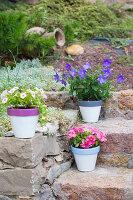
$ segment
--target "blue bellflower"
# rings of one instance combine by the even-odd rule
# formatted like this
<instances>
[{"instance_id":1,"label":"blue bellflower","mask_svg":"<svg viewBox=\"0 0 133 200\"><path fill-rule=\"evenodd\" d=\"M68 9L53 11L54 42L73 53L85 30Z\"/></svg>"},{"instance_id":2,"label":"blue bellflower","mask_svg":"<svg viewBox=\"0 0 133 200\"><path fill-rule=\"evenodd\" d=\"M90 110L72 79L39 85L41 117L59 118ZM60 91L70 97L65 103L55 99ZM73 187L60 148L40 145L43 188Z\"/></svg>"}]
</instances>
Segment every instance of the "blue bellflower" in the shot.
<instances>
[{"instance_id":1,"label":"blue bellflower","mask_svg":"<svg viewBox=\"0 0 133 200\"><path fill-rule=\"evenodd\" d=\"M68 79L68 74L67 73L63 73L63 77L64 75L66 80Z\"/></svg>"},{"instance_id":2,"label":"blue bellflower","mask_svg":"<svg viewBox=\"0 0 133 200\"><path fill-rule=\"evenodd\" d=\"M69 73L73 78L76 74L77 70L72 69L73 70Z\"/></svg>"},{"instance_id":3,"label":"blue bellflower","mask_svg":"<svg viewBox=\"0 0 133 200\"><path fill-rule=\"evenodd\" d=\"M57 89L54 87L51 89L54 91Z\"/></svg>"},{"instance_id":4,"label":"blue bellflower","mask_svg":"<svg viewBox=\"0 0 133 200\"><path fill-rule=\"evenodd\" d=\"M110 75L112 75L111 71L108 67L108 69L103 69L104 74L107 79Z\"/></svg>"},{"instance_id":5,"label":"blue bellflower","mask_svg":"<svg viewBox=\"0 0 133 200\"><path fill-rule=\"evenodd\" d=\"M119 76L117 76L117 83L123 83L124 78L123 78L122 74Z\"/></svg>"},{"instance_id":6,"label":"blue bellflower","mask_svg":"<svg viewBox=\"0 0 133 200\"><path fill-rule=\"evenodd\" d=\"M85 70L90 69L91 69L91 61L90 63L86 62L85 66L84 64L83 67Z\"/></svg>"},{"instance_id":7,"label":"blue bellflower","mask_svg":"<svg viewBox=\"0 0 133 200\"><path fill-rule=\"evenodd\" d=\"M63 85L66 86L67 84L67 82L63 79L60 80Z\"/></svg>"},{"instance_id":8,"label":"blue bellflower","mask_svg":"<svg viewBox=\"0 0 133 200\"><path fill-rule=\"evenodd\" d=\"M110 59L108 58L104 60L103 63L103 67L108 67L109 68L112 62L113 61L108 60Z\"/></svg>"},{"instance_id":9,"label":"blue bellflower","mask_svg":"<svg viewBox=\"0 0 133 200\"><path fill-rule=\"evenodd\" d=\"M82 79L85 77L83 76L87 76L86 71L85 69L79 69L79 73L78 74L81 78Z\"/></svg>"},{"instance_id":10,"label":"blue bellflower","mask_svg":"<svg viewBox=\"0 0 133 200\"><path fill-rule=\"evenodd\" d=\"M59 76L57 72L56 71L56 75L54 75L54 79L58 82L59 80Z\"/></svg>"},{"instance_id":11,"label":"blue bellflower","mask_svg":"<svg viewBox=\"0 0 133 200\"><path fill-rule=\"evenodd\" d=\"M98 76L100 77L96 80L100 82L100 86L101 85L104 83L106 83L106 77L105 77L101 75Z\"/></svg>"},{"instance_id":12,"label":"blue bellflower","mask_svg":"<svg viewBox=\"0 0 133 200\"><path fill-rule=\"evenodd\" d=\"M71 66L73 66L67 63L67 65L65 66L67 70L67 71L71 71Z\"/></svg>"}]
</instances>

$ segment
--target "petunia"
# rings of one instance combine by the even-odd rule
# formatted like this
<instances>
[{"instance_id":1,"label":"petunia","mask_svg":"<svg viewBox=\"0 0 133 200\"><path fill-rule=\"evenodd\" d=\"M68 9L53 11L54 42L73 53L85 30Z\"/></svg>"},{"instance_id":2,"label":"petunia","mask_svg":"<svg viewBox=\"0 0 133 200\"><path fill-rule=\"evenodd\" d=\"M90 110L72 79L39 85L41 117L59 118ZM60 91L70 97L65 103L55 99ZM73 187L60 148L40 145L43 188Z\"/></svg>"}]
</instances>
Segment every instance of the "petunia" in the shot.
<instances>
[{"instance_id":1,"label":"petunia","mask_svg":"<svg viewBox=\"0 0 133 200\"><path fill-rule=\"evenodd\" d=\"M67 135L69 139L77 137L76 136L76 134L74 130L70 130L67 134Z\"/></svg>"},{"instance_id":2,"label":"petunia","mask_svg":"<svg viewBox=\"0 0 133 200\"><path fill-rule=\"evenodd\" d=\"M85 149L89 149L91 146L88 141L86 141L82 139L82 144L80 146Z\"/></svg>"},{"instance_id":3,"label":"petunia","mask_svg":"<svg viewBox=\"0 0 133 200\"><path fill-rule=\"evenodd\" d=\"M89 145L91 145L95 144L96 138L94 135L90 135L86 137L86 141L87 140Z\"/></svg>"},{"instance_id":4,"label":"petunia","mask_svg":"<svg viewBox=\"0 0 133 200\"><path fill-rule=\"evenodd\" d=\"M2 103L7 103L8 99L9 98L4 97L6 98L3 98Z\"/></svg>"},{"instance_id":5,"label":"petunia","mask_svg":"<svg viewBox=\"0 0 133 200\"><path fill-rule=\"evenodd\" d=\"M26 93L22 93L21 95L20 93L20 97L23 99L27 96Z\"/></svg>"}]
</instances>

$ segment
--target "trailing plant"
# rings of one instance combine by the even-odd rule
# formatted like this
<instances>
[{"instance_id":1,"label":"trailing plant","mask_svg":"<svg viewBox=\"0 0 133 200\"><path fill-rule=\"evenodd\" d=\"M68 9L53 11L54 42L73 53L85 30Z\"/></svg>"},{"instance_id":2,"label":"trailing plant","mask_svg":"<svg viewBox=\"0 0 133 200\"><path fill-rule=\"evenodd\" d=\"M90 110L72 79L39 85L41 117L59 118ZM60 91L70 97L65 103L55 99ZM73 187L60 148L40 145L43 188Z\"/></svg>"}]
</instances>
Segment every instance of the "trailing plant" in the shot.
<instances>
[{"instance_id":1,"label":"trailing plant","mask_svg":"<svg viewBox=\"0 0 133 200\"><path fill-rule=\"evenodd\" d=\"M26 25L26 21L25 16L23 13L19 12L11 12L9 13L5 12L1 12L0 15L0 51L2 52L9 51L9 50L15 54L17 54L19 50L21 42L22 42L24 32L25 32Z\"/></svg>"},{"instance_id":2,"label":"trailing plant","mask_svg":"<svg viewBox=\"0 0 133 200\"><path fill-rule=\"evenodd\" d=\"M0 105L1 103L2 107L4 107L9 108L7 107L18 109L21 107L22 108L27 108L25 109L37 107L39 111L39 121L41 125L43 125L47 122L46 115L47 114L46 110L47 106L42 101L42 99L46 99L47 97L42 89L35 88L31 90L30 87L28 90L27 88L29 87L24 88L23 85L21 88L15 87L8 91L9 90L4 90L1 95Z\"/></svg>"}]
</instances>

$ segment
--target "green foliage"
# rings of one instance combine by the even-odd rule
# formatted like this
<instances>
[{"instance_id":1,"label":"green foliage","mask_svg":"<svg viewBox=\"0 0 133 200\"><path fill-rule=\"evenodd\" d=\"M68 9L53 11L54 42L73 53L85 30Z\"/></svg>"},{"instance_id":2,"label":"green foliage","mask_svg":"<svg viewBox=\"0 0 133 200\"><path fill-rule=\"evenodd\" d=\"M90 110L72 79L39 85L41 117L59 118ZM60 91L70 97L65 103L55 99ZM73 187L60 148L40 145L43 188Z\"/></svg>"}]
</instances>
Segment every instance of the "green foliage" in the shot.
<instances>
[{"instance_id":1,"label":"green foliage","mask_svg":"<svg viewBox=\"0 0 133 200\"><path fill-rule=\"evenodd\" d=\"M26 36L25 37L23 41L22 47L23 51L22 51L25 56L27 55L31 58L36 58L36 57L40 58L43 57L44 59L44 57L52 52L53 52L53 47L55 44L55 42L53 37L48 38L44 38L37 34L30 34Z\"/></svg>"},{"instance_id":2,"label":"green foliage","mask_svg":"<svg viewBox=\"0 0 133 200\"><path fill-rule=\"evenodd\" d=\"M121 38L117 38L115 39L110 39L110 41L112 45L112 47L116 48L120 49L118 48L123 48L129 45L128 39L129 41L128 37L124 42Z\"/></svg>"},{"instance_id":3,"label":"green foliage","mask_svg":"<svg viewBox=\"0 0 133 200\"><path fill-rule=\"evenodd\" d=\"M120 56L119 57L117 61L117 63L124 65L122 66L128 66L126 65L133 66L133 56L129 55L122 55Z\"/></svg>"},{"instance_id":4,"label":"green foliage","mask_svg":"<svg viewBox=\"0 0 133 200\"><path fill-rule=\"evenodd\" d=\"M1 12L0 15L0 51L2 52L9 51L9 50L15 53L16 54L17 52L23 37L23 33L24 35L26 25L25 16L24 14L16 12L6 13L8 12Z\"/></svg>"},{"instance_id":5,"label":"green foliage","mask_svg":"<svg viewBox=\"0 0 133 200\"><path fill-rule=\"evenodd\" d=\"M1 95L0 105L7 108L10 107L18 109L21 107L24 108L38 107L39 113L40 113L39 118L39 122L43 125L47 122L46 117L47 112L46 111L46 105L43 104L42 99L46 96L43 90L41 89L35 88L37 89L27 89L28 87L28 85L25 89L22 85L21 88L15 87L10 90L11 91L4 90Z\"/></svg>"}]
</instances>

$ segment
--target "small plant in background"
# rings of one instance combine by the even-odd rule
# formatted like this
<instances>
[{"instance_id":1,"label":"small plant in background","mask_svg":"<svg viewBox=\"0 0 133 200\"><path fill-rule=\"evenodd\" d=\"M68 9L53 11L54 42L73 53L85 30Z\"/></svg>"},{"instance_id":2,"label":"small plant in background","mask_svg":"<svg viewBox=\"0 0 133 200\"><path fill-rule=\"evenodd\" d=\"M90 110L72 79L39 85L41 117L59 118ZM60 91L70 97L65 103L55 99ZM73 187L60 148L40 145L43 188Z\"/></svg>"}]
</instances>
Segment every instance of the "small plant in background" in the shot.
<instances>
[{"instance_id":1,"label":"small plant in background","mask_svg":"<svg viewBox=\"0 0 133 200\"><path fill-rule=\"evenodd\" d=\"M42 103L42 99L46 99L47 97L44 92L43 89L40 89L36 88L31 90L30 88L28 89L21 89L17 87L13 87L15 88L10 89L10 91L6 90L3 91L1 95L1 99L0 103L2 107L4 107L9 108L7 107L19 109L20 108L32 108L37 107L39 111L40 115L39 116L39 121L41 124L41 125L45 124L47 120L46 119L46 110L47 106Z\"/></svg>"},{"instance_id":2,"label":"small plant in background","mask_svg":"<svg viewBox=\"0 0 133 200\"><path fill-rule=\"evenodd\" d=\"M91 100L89 101L101 100L105 101L106 99L111 97L111 95L110 90L114 88L113 85L113 83L109 78L112 74L110 67L112 63L112 60L111 62L108 58L103 61L103 68L96 66L92 69L91 65L92 64L87 62L84 66L83 64L83 68L78 69L74 68L69 64L66 65L67 73L64 73L62 77L61 78L57 72L54 76L54 78L58 83L59 81L63 84L64 88L67 84L67 82L69 83L70 87L70 95L72 95L77 96L79 100L86 100L84 101ZM117 77L117 83L122 83L124 78L123 77L122 75L118 76Z\"/></svg>"},{"instance_id":3,"label":"small plant in background","mask_svg":"<svg viewBox=\"0 0 133 200\"><path fill-rule=\"evenodd\" d=\"M120 49L118 48L123 48L129 45L129 41L128 43L129 39L128 37L127 39L123 41L122 39L118 38L116 39L110 39L110 41L112 45L112 47L116 48Z\"/></svg>"},{"instance_id":4,"label":"small plant in background","mask_svg":"<svg viewBox=\"0 0 133 200\"><path fill-rule=\"evenodd\" d=\"M127 66L128 65L133 66L133 57L129 55L123 55L119 56L119 57L117 61L117 63L124 65L122 66Z\"/></svg>"},{"instance_id":5,"label":"small plant in background","mask_svg":"<svg viewBox=\"0 0 133 200\"><path fill-rule=\"evenodd\" d=\"M18 54L23 37L24 32L25 34L26 24L26 19L24 14L20 12L1 12L0 15L0 51L3 52L11 50L14 54Z\"/></svg>"},{"instance_id":6,"label":"small plant in background","mask_svg":"<svg viewBox=\"0 0 133 200\"><path fill-rule=\"evenodd\" d=\"M66 57L64 58L67 59L69 61L74 61L74 58L70 55L69 55Z\"/></svg>"},{"instance_id":7,"label":"small plant in background","mask_svg":"<svg viewBox=\"0 0 133 200\"><path fill-rule=\"evenodd\" d=\"M67 134L67 135L70 140L70 142L73 146L73 147L77 148L86 149L93 148L99 146L101 142L105 142L107 141L106 136L104 133L96 128L94 128L90 126L86 128L83 126L79 127L72 127L70 131Z\"/></svg>"},{"instance_id":8,"label":"small plant in background","mask_svg":"<svg viewBox=\"0 0 133 200\"><path fill-rule=\"evenodd\" d=\"M48 38L44 38L37 34L29 34L27 37L26 35L23 41L22 48L23 50L22 51L23 55L28 56L30 58L36 58L36 57L44 59L45 56L52 53L53 51L53 47L55 44L54 38L52 37Z\"/></svg>"}]
</instances>

